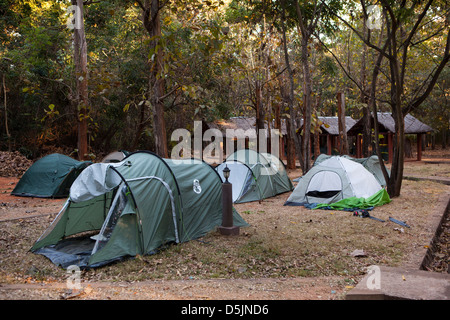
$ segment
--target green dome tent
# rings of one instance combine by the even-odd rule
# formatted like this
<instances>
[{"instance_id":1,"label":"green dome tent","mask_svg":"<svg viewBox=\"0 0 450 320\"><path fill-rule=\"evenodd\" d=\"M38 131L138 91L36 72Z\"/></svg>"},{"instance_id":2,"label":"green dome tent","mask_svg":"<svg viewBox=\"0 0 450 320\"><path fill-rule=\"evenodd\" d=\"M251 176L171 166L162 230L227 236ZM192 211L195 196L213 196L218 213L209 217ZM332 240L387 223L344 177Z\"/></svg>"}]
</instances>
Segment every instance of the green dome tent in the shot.
<instances>
[{"instance_id":1,"label":"green dome tent","mask_svg":"<svg viewBox=\"0 0 450 320\"><path fill-rule=\"evenodd\" d=\"M46 256L56 264L66 268L72 264L83 268L96 267L131 256L151 254L168 243L180 243L201 237L222 223L222 197L221 179L211 166L200 160L177 160L163 159L153 153L141 151L130 154L120 163L96 163L87 168L72 185L69 198L53 223L36 242L31 251ZM233 210L234 225L242 227L248 225L237 212ZM84 237L75 236L88 231L95 231L95 235Z\"/></svg>"},{"instance_id":2,"label":"green dome tent","mask_svg":"<svg viewBox=\"0 0 450 320\"><path fill-rule=\"evenodd\" d=\"M63 198L69 196L69 190L73 182L84 169L92 163L88 161L78 161L62 154L55 153L46 156L36 161L24 174L15 187L11 194L17 196L41 197L46 198Z\"/></svg>"},{"instance_id":3,"label":"green dome tent","mask_svg":"<svg viewBox=\"0 0 450 320\"><path fill-rule=\"evenodd\" d=\"M276 156L266 153L259 153L250 149L241 149L232 154L222 163L215 168L224 182L223 169L227 166L230 170L230 176L228 180L233 184L233 203L241 203L262 200L266 198L275 196L282 193L292 191L294 186L287 175L284 164Z\"/></svg>"}]
</instances>

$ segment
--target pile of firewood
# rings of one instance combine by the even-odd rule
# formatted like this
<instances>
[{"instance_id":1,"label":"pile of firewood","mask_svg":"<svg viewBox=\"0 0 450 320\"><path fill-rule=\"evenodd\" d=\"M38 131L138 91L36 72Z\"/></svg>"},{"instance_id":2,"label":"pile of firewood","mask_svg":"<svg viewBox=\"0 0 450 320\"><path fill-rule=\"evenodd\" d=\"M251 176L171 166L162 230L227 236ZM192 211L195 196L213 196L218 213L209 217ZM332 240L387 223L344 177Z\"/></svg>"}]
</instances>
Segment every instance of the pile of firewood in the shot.
<instances>
[{"instance_id":1,"label":"pile of firewood","mask_svg":"<svg viewBox=\"0 0 450 320\"><path fill-rule=\"evenodd\" d=\"M0 151L0 177L15 177L20 178L31 165L32 165L33 161L28 159L19 152L17 151L14 152Z\"/></svg>"}]
</instances>

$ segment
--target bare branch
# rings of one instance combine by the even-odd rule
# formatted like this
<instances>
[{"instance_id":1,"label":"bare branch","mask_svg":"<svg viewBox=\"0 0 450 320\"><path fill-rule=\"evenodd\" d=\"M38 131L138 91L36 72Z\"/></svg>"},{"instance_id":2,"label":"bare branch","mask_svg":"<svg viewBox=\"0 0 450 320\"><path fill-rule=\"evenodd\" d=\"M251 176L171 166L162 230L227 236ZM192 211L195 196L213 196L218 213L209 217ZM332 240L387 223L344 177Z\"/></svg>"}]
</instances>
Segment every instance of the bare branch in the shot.
<instances>
[{"instance_id":1,"label":"bare branch","mask_svg":"<svg viewBox=\"0 0 450 320\"><path fill-rule=\"evenodd\" d=\"M84 1L83 4L85 6L96 3L100 3L103 1L99 1L87 0L88 1Z\"/></svg>"},{"instance_id":2,"label":"bare branch","mask_svg":"<svg viewBox=\"0 0 450 320\"><path fill-rule=\"evenodd\" d=\"M425 91L422 95L412 102L408 104L403 111L405 113L403 114L408 113L419 106L429 95L438 79L440 74L450 59L450 27L449 30L447 34L447 38L446 45L443 57L434 74Z\"/></svg>"},{"instance_id":3,"label":"bare branch","mask_svg":"<svg viewBox=\"0 0 450 320\"><path fill-rule=\"evenodd\" d=\"M326 3L322 2L324 6L331 10L330 11L330 12L341 21L355 33L367 46L383 54L385 58L391 59L392 57L390 54L386 53L386 51L377 46L372 43L367 39L365 39L363 34L362 36L360 32L359 32L351 25L344 19L332 10L330 9Z\"/></svg>"}]
</instances>

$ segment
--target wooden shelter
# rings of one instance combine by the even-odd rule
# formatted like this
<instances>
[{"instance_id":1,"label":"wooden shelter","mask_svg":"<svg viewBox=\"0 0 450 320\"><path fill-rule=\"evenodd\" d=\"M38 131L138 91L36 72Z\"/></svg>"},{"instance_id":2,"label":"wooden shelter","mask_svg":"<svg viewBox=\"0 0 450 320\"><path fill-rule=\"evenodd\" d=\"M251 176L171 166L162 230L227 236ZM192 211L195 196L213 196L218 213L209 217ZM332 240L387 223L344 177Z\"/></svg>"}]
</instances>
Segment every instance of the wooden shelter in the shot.
<instances>
[{"instance_id":1,"label":"wooden shelter","mask_svg":"<svg viewBox=\"0 0 450 320\"><path fill-rule=\"evenodd\" d=\"M339 118L336 116L319 116L318 118L321 123L321 133L319 134L321 154L322 153L329 155L340 153L335 151L340 149L339 146L340 142L339 137ZM345 116L345 126L347 134L348 135L349 130L358 122L349 116ZM301 118L301 128L303 125L303 121Z\"/></svg>"},{"instance_id":2,"label":"wooden shelter","mask_svg":"<svg viewBox=\"0 0 450 320\"><path fill-rule=\"evenodd\" d=\"M246 117L240 116L238 117L232 117L226 120L219 120L208 124L209 128L219 129L222 133L224 138L224 143L223 148L226 152L226 145L225 147L226 139L226 130L229 129L237 130L238 129L249 132L248 130L254 130L256 135L256 117ZM279 145L280 145L280 158L285 159L285 149L287 145L287 130L286 123L285 119L281 119L281 128L278 129L281 134ZM265 120L265 126L267 141L267 152L270 152L271 148L270 139L270 135L268 131L268 124ZM273 120L269 129L275 129L275 123ZM245 148L249 148L249 142L247 137L245 143ZM236 151L238 146L235 146Z\"/></svg>"},{"instance_id":3,"label":"wooden shelter","mask_svg":"<svg viewBox=\"0 0 450 320\"><path fill-rule=\"evenodd\" d=\"M395 133L395 122L391 114L392 113L383 113L379 112L377 115L379 127L378 128L379 134L384 136L380 141L380 145L384 145L386 150L383 152L387 153L387 161L392 163L393 155L393 140ZM420 161L422 157L422 136L427 133L432 132L433 128L423 123L408 113L404 118L405 126L405 134L412 134L417 136L417 160ZM348 132L348 135L356 136L356 157L358 158L362 157L362 138L363 122L361 118ZM371 123L372 129L374 126L374 120L372 115Z\"/></svg>"}]
</instances>

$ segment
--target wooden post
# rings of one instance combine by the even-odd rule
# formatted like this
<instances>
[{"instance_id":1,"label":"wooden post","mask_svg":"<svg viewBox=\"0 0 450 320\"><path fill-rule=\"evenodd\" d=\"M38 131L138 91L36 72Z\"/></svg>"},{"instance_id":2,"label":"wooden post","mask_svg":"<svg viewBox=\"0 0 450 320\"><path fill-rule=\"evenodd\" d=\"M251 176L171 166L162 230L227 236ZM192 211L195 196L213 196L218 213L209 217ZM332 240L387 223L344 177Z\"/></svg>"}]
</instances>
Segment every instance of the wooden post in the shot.
<instances>
[{"instance_id":1,"label":"wooden post","mask_svg":"<svg viewBox=\"0 0 450 320\"><path fill-rule=\"evenodd\" d=\"M393 157L393 134L390 132L388 132L388 162L391 163L392 163Z\"/></svg>"},{"instance_id":2,"label":"wooden post","mask_svg":"<svg viewBox=\"0 0 450 320\"><path fill-rule=\"evenodd\" d=\"M417 135L417 161L421 161L422 157L422 134L420 133L418 134Z\"/></svg>"},{"instance_id":3,"label":"wooden post","mask_svg":"<svg viewBox=\"0 0 450 320\"><path fill-rule=\"evenodd\" d=\"M362 148L361 143L361 138L359 134L356 134L356 158L360 158L362 157L361 146Z\"/></svg>"},{"instance_id":4,"label":"wooden post","mask_svg":"<svg viewBox=\"0 0 450 320\"><path fill-rule=\"evenodd\" d=\"M330 134L327 134L327 154L330 155L332 154L332 139Z\"/></svg>"},{"instance_id":5,"label":"wooden post","mask_svg":"<svg viewBox=\"0 0 450 320\"><path fill-rule=\"evenodd\" d=\"M349 150L347 136L345 118L345 98L344 93L340 92L337 93L338 109L338 117L339 139L339 151L341 155L348 154Z\"/></svg>"}]
</instances>

